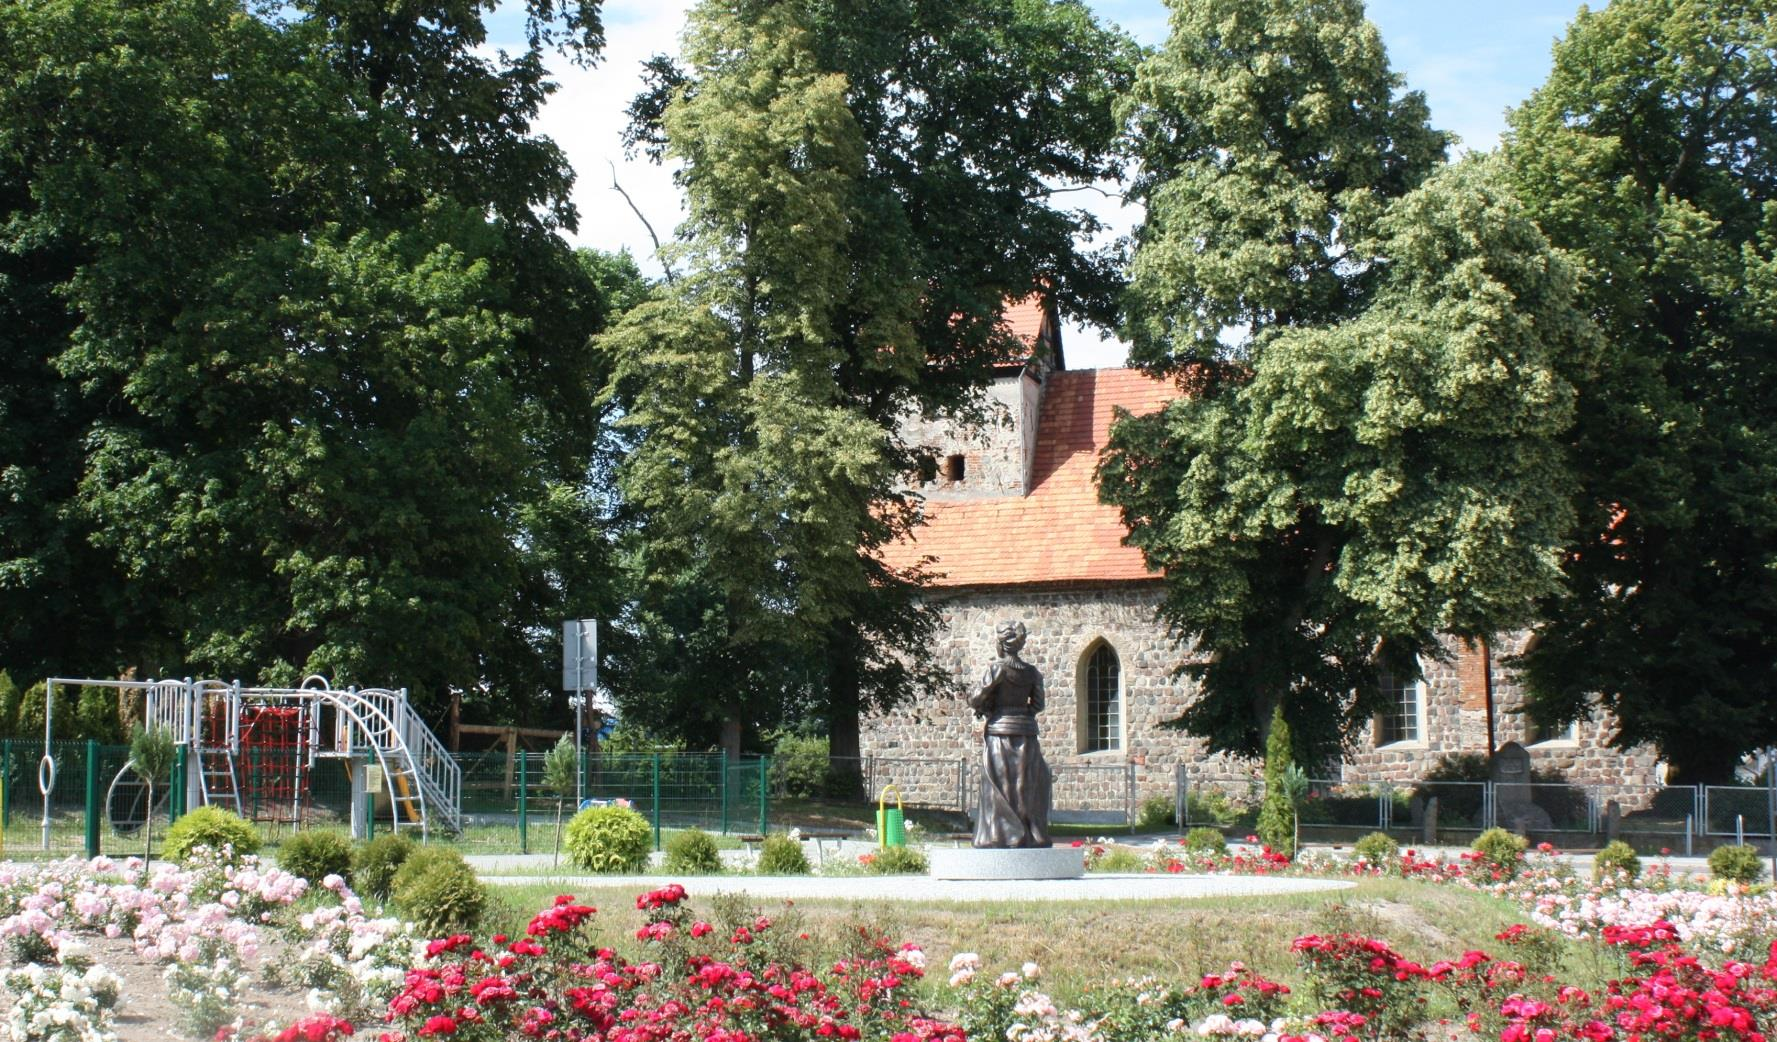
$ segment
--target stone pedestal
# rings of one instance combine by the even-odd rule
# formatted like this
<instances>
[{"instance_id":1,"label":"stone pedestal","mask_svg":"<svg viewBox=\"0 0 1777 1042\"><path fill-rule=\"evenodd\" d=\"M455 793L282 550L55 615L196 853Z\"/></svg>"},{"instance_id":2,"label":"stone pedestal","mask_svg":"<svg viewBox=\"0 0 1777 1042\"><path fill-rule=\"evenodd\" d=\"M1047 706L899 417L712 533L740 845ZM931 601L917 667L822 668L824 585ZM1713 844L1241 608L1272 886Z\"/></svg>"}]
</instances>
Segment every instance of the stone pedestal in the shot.
<instances>
[{"instance_id":1,"label":"stone pedestal","mask_svg":"<svg viewBox=\"0 0 1777 1042\"><path fill-rule=\"evenodd\" d=\"M1084 849L1070 846L1047 848L1001 849L954 848L928 848L931 878L947 880L1024 880L1081 878L1084 874Z\"/></svg>"}]
</instances>

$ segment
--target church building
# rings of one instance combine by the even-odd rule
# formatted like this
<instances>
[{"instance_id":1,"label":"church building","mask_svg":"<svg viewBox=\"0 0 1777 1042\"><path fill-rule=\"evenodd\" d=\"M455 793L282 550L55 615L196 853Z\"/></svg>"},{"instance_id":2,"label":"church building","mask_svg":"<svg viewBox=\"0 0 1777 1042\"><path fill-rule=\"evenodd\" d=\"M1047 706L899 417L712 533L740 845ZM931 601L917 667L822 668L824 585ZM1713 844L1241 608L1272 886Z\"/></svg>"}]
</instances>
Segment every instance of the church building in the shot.
<instances>
[{"instance_id":1,"label":"church building","mask_svg":"<svg viewBox=\"0 0 1777 1042\"><path fill-rule=\"evenodd\" d=\"M1022 619L1031 631L1024 655L1046 678L1047 706L1040 719L1044 752L1056 773L1057 805L1121 802L1125 783L1140 786L1139 798L1172 793L1180 764L1191 784L1238 783L1257 775L1258 764L1207 756L1200 741L1162 725L1178 716L1193 697L1192 681L1174 675L1186 654L1156 617L1163 583L1130 545L1117 508L1099 502L1094 476L1116 409L1139 415L1162 409L1178 390L1133 368L1067 370L1055 314L1034 298L1010 306L1006 321L1030 348L1028 359L1000 368L986 392L985 415L973 422L911 420L904 433L937 461L921 480L926 520L911 540L887 548L888 562L905 567L926 560L944 622L938 657L968 689L993 657L995 622ZM1501 660L1523 649L1524 633L1469 647L1452 639L1448 661L1425 661L1423 679L1387 684L1392 709L1376 718L1368 739L1330 780L1348 783L1416 781L1451 754L1480 754L1515 740L1529 748L1534 770L1577 783L1652 783L1655 765L1651 751L1623 752L1606 747L1612 724L1602 716L1556 732L1540 733L1520 711L1523 691ZM962 697L925 699L863 722L862 751L867 756L938 761L973 753L978 726Z\"/></svg>"}]
</instances>

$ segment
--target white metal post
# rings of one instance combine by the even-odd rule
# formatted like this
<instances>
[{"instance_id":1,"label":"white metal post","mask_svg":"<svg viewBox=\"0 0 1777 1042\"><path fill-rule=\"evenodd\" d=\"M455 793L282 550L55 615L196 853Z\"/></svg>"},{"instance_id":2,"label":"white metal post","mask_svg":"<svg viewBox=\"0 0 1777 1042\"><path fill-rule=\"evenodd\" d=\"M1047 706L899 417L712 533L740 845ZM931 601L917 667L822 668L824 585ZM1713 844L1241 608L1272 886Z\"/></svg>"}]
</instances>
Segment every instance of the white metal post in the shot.
<instances>
[{"instance_id":1,"label":"white metal post","mask_svg":"<svg viewBox=\"0 0 1777 1042\"><path fill-rule=\"evenodd\" d=\"M44 753L38 767L38 782L42 799L41 838L42 851L50 851L50 796L55 784L55 764L52 752L53 716L55 701L55 682L50 680L46 682L45 703L45 730Z\"/></svg>"}]
</instances>

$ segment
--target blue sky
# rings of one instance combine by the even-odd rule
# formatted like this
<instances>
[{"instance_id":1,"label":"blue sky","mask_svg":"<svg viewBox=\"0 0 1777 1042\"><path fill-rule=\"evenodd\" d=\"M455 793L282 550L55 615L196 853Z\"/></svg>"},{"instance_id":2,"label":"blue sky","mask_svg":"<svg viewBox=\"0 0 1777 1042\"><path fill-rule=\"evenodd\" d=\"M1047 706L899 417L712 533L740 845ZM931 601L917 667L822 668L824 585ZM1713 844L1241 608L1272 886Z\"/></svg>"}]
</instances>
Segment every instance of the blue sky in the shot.
<instances>
[{"instance_id":1,"label":"blue sky","mask_svg":"<svg viewBox=\"0 0 1777 1042\"><path fill-rule=\"evenodd\" d=\"M1367 14L1380 28L1394 68L1427 97L1435 126L1456 132L1466 149L1494 148L1505 126L1505 111L1523 100L1548 74L1551 47L1580 6L1577 0L1373 0ZM610 186L613 173L663 236L680 214L677 195L667 171L623 159L619 142L624 106L639 87L638 62L655 53L675 50L689 0L607 0L603 10L608 40L604 60L594 70L580 70L558 61L555 71L562 86L539 119L539 129L560 143L579 176L574 196L582 217L576 242L606 250L627 248L651 270L652 247L640 223ZM1167 11L1161 0L1088 0L1096 12L1147 45L1165 42ZM1066 332L1070 364L1083 367L1121 364L1124 348L1097 331L1073 328ZM519 21L504 10L491 27L495 38L517 36ZM1107 205L1102 215L1120 230L1128 228L1139 215Z\"/></svg>"}]
</instances>

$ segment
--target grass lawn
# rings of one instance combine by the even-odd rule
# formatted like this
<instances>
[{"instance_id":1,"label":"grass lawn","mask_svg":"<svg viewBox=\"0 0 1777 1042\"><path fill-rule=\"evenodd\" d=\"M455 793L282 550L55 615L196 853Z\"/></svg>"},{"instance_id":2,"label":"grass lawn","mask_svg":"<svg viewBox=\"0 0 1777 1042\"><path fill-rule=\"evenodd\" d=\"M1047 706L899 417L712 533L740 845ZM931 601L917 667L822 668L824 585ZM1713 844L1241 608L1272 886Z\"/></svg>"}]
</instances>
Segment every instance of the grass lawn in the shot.
<instances>
[{"instance_id":1,"label":"grass lawn","mask_svg":"<svg viewBox=\"0 0 1777 1042\"><path fill-rule=\"evenodd\" d=\"M947 961L958 951L979 952L986 970L995 973L1033 959L1044 967L1048 989L1059 1000L1090 1005L1086 995L1096 985L1119 978L1149 975L1172 981L1190 981L1239 960L1266 976L1298 986L1302 981L1289 945L1298 934L1347 930L1385 938L1406 956L1428 964L1476 948L1504 955L1494 935L1525 917L1508 902L1456 887L1393 879L1371 879L1350 890L1279 896L1107 902L1003 902L976 904L945 902L798 900L793 904L757 902L759 910L777 920L779 928L807 932L824 947L838 952L844 935L865 924L896 940L920 943L932 961L926 985L940 1006ZM601 942L632 951L634 932L645 920L628 889L595 889L574 895L598 907ZM548 906L557 891L546 885L498 887L500 929L517 932L533 910ZM1570 944L1566 956L1570 979L1583 983L1606 971L1590 945ZM706 915L710 902L692 898L694 911ZM884 887L908 887L911 881L888 877Z\"/></svg>"}]
</instances>

